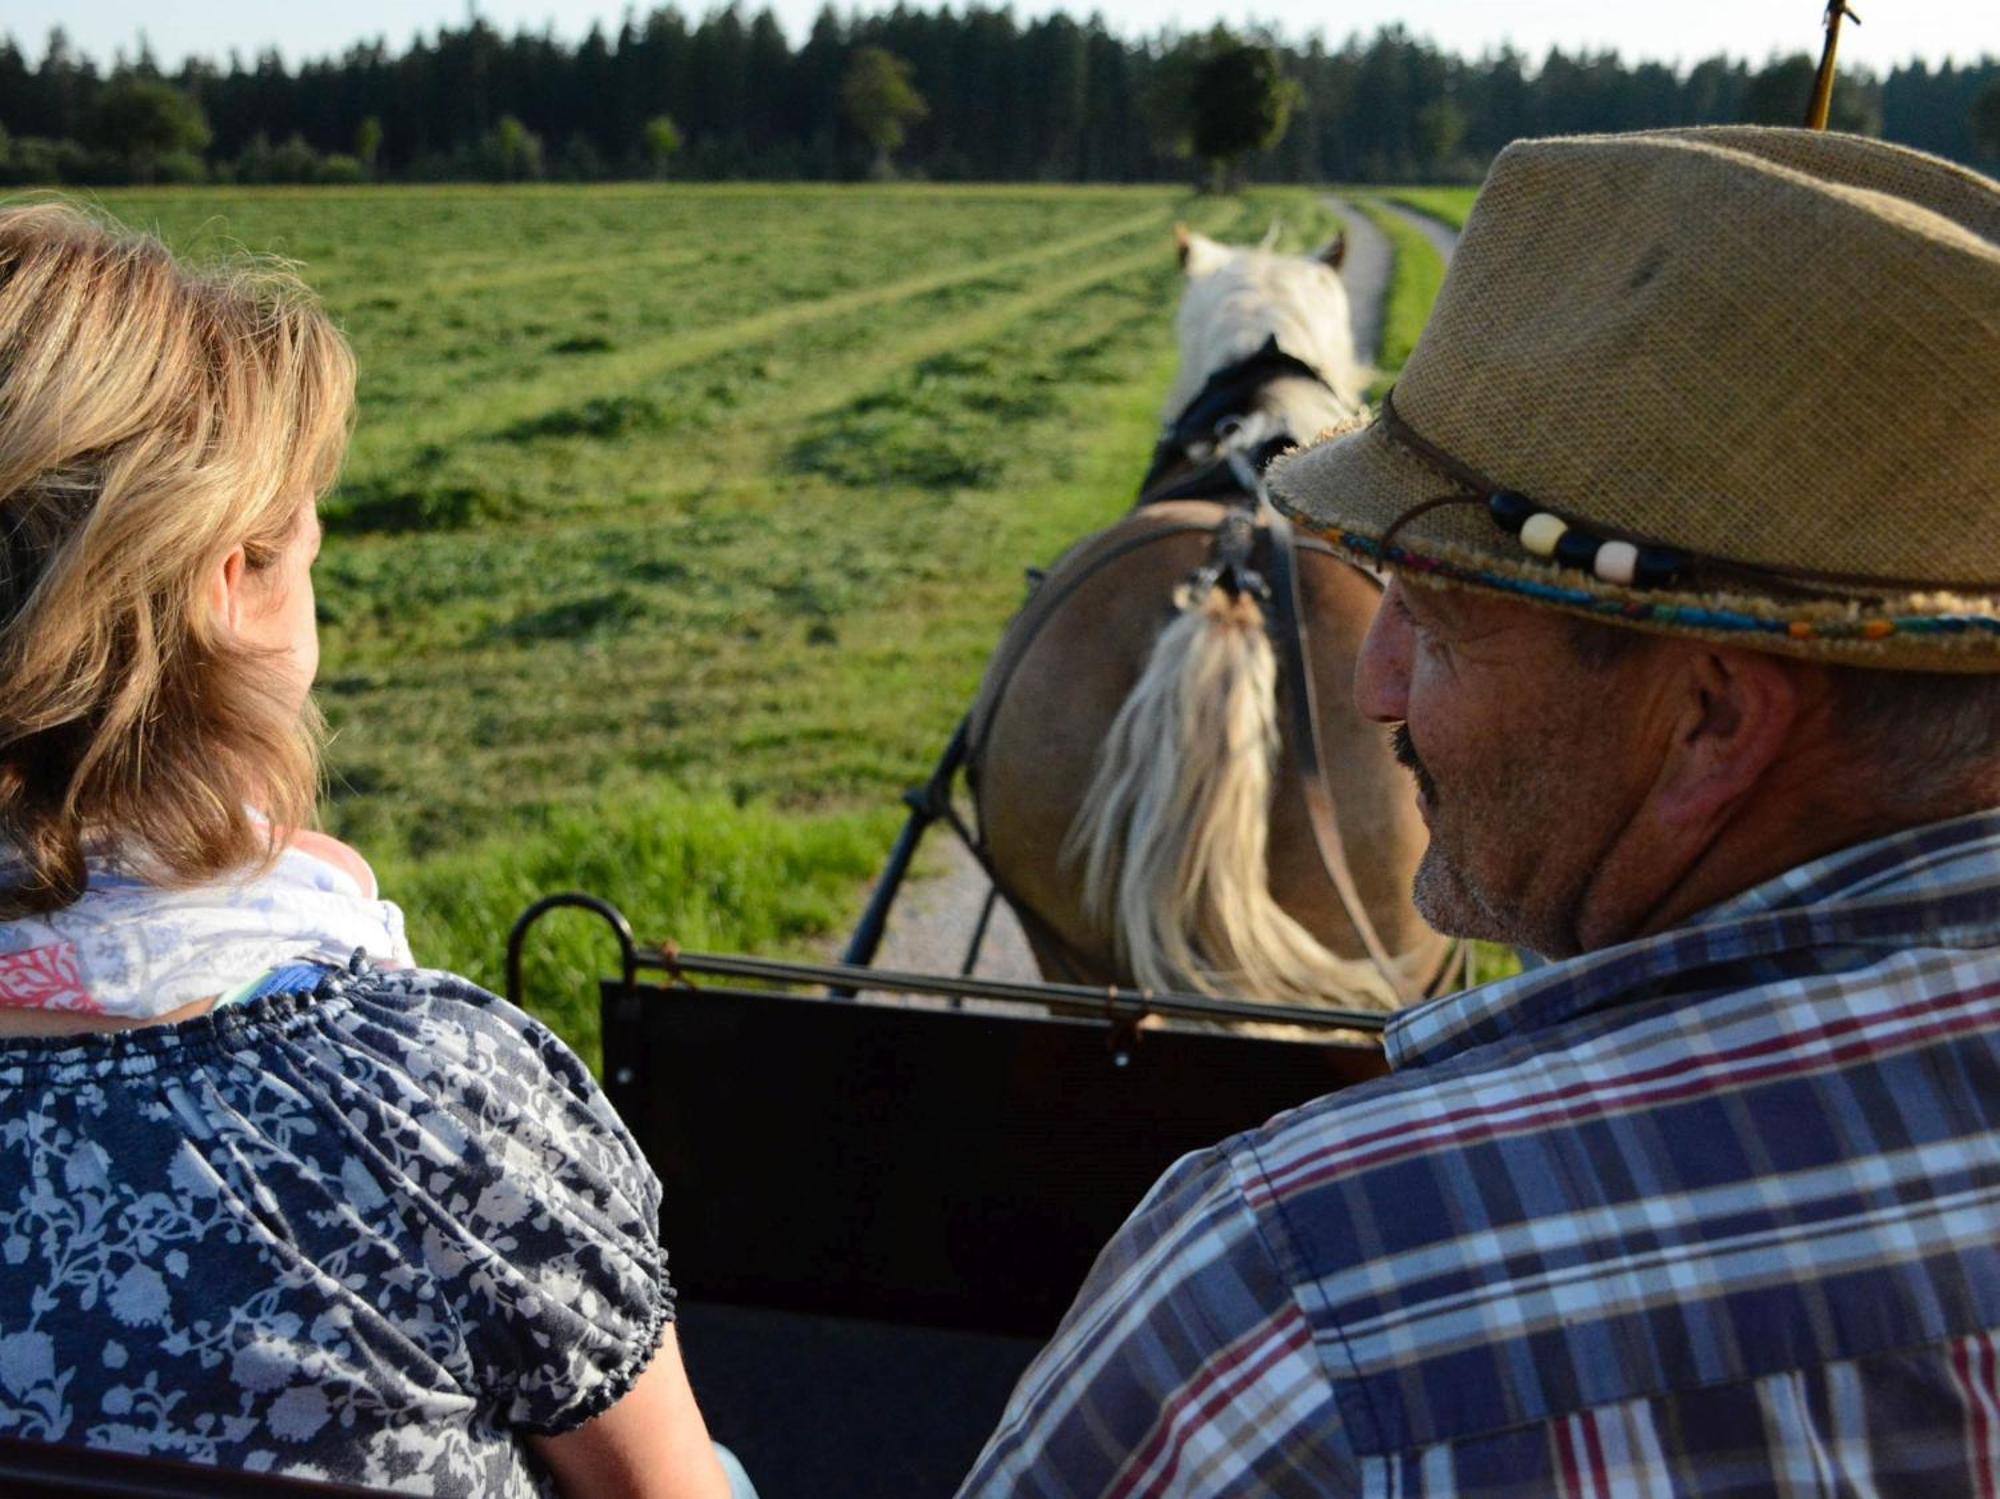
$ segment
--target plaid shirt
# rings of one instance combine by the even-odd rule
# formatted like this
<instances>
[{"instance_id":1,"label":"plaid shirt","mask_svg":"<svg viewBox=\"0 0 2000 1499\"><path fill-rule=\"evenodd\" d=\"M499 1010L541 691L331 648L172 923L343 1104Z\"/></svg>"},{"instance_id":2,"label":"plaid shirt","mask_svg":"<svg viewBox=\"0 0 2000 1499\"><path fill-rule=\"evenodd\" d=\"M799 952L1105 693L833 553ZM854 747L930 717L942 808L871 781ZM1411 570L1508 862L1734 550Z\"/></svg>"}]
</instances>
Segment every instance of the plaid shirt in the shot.
<instances>
[{"instance_id":1,"label":"plaid shirt","mask_svg":"<svg viewBox=\"0 0 2000 1499\"><path fill-rule=\"evenodd\" d=\"M1026 1374L962 1493L976 1495L1252 1494L1410 1496L1977 1495L2000 1493L2000 866L2000 811L1916 829L1819 860L1735 898L1684 927L1417 1007L1390 1026L1392 1077L1321 1099L1172 1167L1102 1255L1056 1337Z\"/></svg>"}]
</instances>

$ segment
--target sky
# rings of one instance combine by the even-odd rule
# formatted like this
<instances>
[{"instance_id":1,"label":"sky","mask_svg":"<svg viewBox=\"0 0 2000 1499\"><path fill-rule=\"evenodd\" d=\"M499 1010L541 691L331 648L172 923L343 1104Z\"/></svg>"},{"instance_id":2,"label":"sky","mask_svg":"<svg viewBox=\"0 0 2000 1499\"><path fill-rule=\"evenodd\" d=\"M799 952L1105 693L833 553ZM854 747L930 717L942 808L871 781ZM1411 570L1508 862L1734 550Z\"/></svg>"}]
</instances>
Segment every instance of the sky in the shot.
<instances>
[{"instance_id":1,"label":"sky","mask_svg":"<svg viewBox=\"0 0 2000 1499\"><path fill-rule=\"evenodd\" d=\"M1394 20L1448 50L1468 57L1507 41L1537 60L1553 44L1569 50L1614 48L1628 58L1687 63L1722 52L1758 63L1777 51L1818 51L1823 0L1523 0L1510 7L1487 0L1400 0L1392 7L1343 6L1320 0L1251 0L1249 6L1213 0L1023 0L1012 8L1024 18L1061 10L1080 16L1096 8L1114 31L1129 36L1202 28L1220 19L1234 26L1263 21L1294 41L1318 32L1333 43ZM382 37L398 51L416 34L466 20L465 0L347 0L341 4L274 5L268 0L183 0L163 6L156 0L0 0L0 27L37 58L50 28L61 23L78 49L104 64L145 35L162 64L171 67L190 52L223 61L232 48L247 56L273 46L291 63L340 52L353 41ZM1841 63L1882 70L1915 56L1931 62L2000 54L2000 5L1993 0L1851 0L1863 24L1843 27ZM597 20L614 31L626 7L583 0L478 0L477 12L502 31L551 27L559 37L575 41ZM769 0L793 40L801 40L821 0ZM707 0L683 0L683 10L699 15ZM744 0L753 12L764 0Z\"/></svg>"}]
</instances>

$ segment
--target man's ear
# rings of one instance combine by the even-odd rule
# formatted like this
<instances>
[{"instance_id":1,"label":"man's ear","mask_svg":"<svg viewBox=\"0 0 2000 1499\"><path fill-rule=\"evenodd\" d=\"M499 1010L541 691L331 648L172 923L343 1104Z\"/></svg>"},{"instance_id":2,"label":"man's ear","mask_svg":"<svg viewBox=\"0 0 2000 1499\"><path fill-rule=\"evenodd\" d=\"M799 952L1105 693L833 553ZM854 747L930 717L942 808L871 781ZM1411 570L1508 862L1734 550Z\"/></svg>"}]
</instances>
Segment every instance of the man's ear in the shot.
<instances>
[{"instance_id":1,"label":"man's ear","mask_svg":"<svg viewBox=\"0 0 2000 1499\"><path fill-rule=\"evenodd\" d=\"M210 573L206 587L209 618L218 626L233 632L240 632L245 578L247 573L247 552L240 544L217 563Z\"/></svg>"},{"instance_id":2,"label":"man's ear","mask_svg":"<svg viewBox=\"0 0 2000 1499\"><path fill-rule=\"evenodd\" d=\"M1768 654L1726 647L1691 649L1683 659L1671 742L1656 785L1655 810L1664 821L1681 826L1713 825L1723 820L1783 755L1804 710L1802 682L1792 664Z\"/></svg>"}]
</instances>

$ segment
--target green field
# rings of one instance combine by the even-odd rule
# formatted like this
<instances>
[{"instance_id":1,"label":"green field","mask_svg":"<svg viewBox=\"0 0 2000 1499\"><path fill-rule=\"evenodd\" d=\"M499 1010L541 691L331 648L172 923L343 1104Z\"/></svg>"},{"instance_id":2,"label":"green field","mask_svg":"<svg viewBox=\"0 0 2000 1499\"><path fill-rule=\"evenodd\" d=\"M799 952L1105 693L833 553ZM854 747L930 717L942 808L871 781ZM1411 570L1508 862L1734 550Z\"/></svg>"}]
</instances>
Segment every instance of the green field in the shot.
<instances>
[{"instance_id":1,"label":"green field","mask_svg":"<svg viewBox=\"0 0 2000 1499\"><path fill-rule=\"evenodd\" d=\"M327 826L363 847L409 914L419 958L497 983L506 925L535 894L579 884L618 901L648 935L721 948L800 949L849 921L898 821L895 798L941 748L1021 590L1022 571L1123 510L1142 470L1173 357L1171 224L1179 217L1225 239L1255 239L1278 217L1287 247L1305 248L1330 232L1332 215L1306 190L1193 200L1166 190L725 187L138 191L103 195L109 210L199 255L238 246L292 257L354 340L362 369L360 423L320 566L323 701L334 730ZM593 976L609 962L603 937L582 917L560 919L530 980L539 1009L588 1055L596 1054Z\"/></svg>"}]
</instances>

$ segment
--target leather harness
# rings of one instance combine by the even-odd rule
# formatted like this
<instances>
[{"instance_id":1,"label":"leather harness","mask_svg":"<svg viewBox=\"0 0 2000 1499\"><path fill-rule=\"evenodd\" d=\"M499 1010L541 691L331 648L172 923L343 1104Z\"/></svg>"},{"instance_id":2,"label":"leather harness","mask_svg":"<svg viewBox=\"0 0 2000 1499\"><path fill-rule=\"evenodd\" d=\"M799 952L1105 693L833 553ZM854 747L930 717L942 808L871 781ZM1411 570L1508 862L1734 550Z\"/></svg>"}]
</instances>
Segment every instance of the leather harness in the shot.
<instances>
[{"instance_id":1,"label":"leather harness","mask_svg":"<svg viewBox=\"0 0 2000 1499\"><path fill-rule=\"evenodd\" d=\"M1279 349L1275 336L1247 358L1217 371L1161 435L1137 501L1138 507L1187 498L1228 504L1209 558L1188 580L1184 594L1190 607L1215 587L1262 602L1288 691L1292 736L1309 826L1320 862L1369 960L1401 1004L1435 995L1460 978L1466 953L1463 942L1452 942L1436 972L1421 985L1405 977L1382 942L1358 891L1342 840L1325 765L1298 558L1301 549L1336 555L1322 542L1300 539L1290 521L1272 502L1262 471L1279 454L1297 444L1291 432L1255 433L1244 420L1265 388L1279 378L1302 378L1332 389L1318 370ZM1112 549L1067 583L1059 598L1033 600L1042 618L1107 564L1156 541L1209 527L1175 525ZM987 695L989 720L1038 631L1031 629L1018 636ZM975 778L985 723L969 723L965 755L968 773ZM1269 539L1268 578L1251 566L1259 522ZM1038 918L1035 927L1068 959L1067 944ZM990 876L994 873L982 842L968 839ZM1010 901L1024 917L1034 915Z\"/></svg>"}]
</instances>

